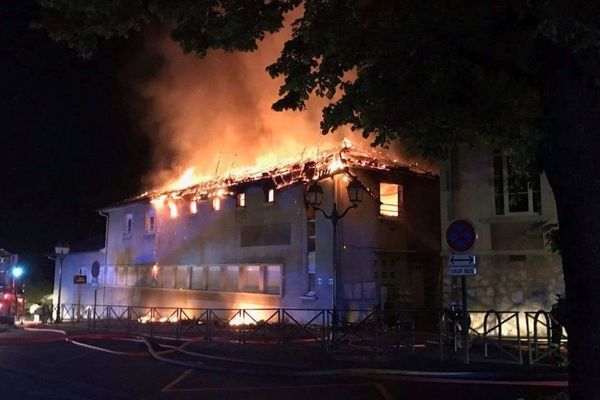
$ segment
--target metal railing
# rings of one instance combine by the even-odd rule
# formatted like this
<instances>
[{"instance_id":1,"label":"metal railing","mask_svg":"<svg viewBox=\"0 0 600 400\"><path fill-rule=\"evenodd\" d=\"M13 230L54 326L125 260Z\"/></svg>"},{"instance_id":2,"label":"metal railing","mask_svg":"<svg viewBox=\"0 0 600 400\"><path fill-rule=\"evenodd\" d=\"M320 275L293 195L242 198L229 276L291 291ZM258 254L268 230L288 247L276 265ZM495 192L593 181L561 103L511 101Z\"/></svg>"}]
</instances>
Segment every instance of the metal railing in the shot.
<instances>
[{"instance_id":1,"label":"metal railing","mask_svg":"<svg viewBox=\"0 0 600 400\"><path fill-rule=\"evenodd\" d=\"M497 311L492 309L485 312L471 312L471 318L483 315L482 322L479 326L475 326L471 325L470 329L472 346L479 346L483 349L481 352L484 360L494 359L496 361L502 361L514 363L523 364L523 355L521 345L521 333L519 317L519 312L513 311ZM516 334L510 336L506 334L506 327L510 324L514 324ZM495 353L493 357L491 353Z\"/></svg>"},{"instance_id":2,"label":"metal railing","mask_svg":"<svg viewBox=\"0 0 600 400\"><path fill-rule=\"evenodd\" d=\"M63 304L61 307L63 322L82 323L84 329L147 335L152 337L167 336L178 339L201 338L208 342L262 343L278 345L284 347L297 344L314 345L327 350L336 349L371 352L378 356L391 357L406 351L412 353L424 349L439 351L439 359L458 358L467 363L469 359L523 364L525 347L529 364L548 361L565 354L566 335L557 345L551 341L552 323L548 312L542 310L534 312L504 311L490 310L469 312L470 321L467 352L462 346L461 322L444 320L444 312L433 309L367 310L348 309L338 311L335 319L331 309L268 308L260 309L225 308L153 307L110 305L75 305ZM523 316L526 324L520 323Z\"/></svg>"},{"instance_id":3,"label":"metal railing","mask_svg":"<svg viewBox=\"0 0 600 400\"><path fill-rule=\"evenodd\" d=\"M563 353L566 353L566 345L568 338L562 326L560 325L551 318L550 313L543 310L533 312L525 312L527 329L527 343L529 362L531 365L542 362L559 363L563 363Z\"/></svg>"}]
</instances>

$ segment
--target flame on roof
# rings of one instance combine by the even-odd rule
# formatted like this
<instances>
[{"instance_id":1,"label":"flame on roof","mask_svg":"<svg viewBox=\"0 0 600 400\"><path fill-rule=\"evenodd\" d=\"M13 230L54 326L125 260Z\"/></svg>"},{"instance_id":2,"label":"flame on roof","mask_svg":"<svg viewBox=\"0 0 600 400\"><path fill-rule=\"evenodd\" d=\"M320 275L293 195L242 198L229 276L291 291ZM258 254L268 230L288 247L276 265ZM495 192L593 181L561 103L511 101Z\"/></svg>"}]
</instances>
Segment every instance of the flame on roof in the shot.
<instances>
[{"instance_id":1,"label":"flame on roof","mask_svg":"<svg viewBox=\"0 0 600 400\"><path fill-rule=\"evenodd\" d=\"M197 200L232 195L236 186L262 180L272 180L274 188L281 189L300 182L307 183L313 182L342 173L353 176L350 169L355 168L387 171L402 170L415 172L416 163L407 163L392 159L382 151L371 148L358 147L352 144L345 138L340 147L323 150L317 148L309 152L304 151L296 157L286 159L281 161L269 168L241 168L224 176L219 176L212 179L206 179L186 187L169 190L153 190L145 192L129 200L130 201L149 199L154 203L161 204L168 199L185 199ZM188 169L177 182L179 182L189 174Z\"/></svg>"}]
</instances>

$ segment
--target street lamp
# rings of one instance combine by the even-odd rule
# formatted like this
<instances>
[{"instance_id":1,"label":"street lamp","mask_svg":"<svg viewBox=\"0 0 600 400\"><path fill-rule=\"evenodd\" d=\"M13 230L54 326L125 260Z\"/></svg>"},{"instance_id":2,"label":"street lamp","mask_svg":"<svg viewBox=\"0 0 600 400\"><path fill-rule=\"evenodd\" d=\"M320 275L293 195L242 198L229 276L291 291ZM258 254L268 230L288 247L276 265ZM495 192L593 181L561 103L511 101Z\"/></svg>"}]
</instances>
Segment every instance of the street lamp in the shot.
<instances>
[{"instance_id":1,"label":"street lamp","mask_svg":"<svg viewBox=\"0 0 600 400\"><path fill-rule=\"evenodd\" d=\"M357 207L362 200L364 192L364 188L361 182L354 176L347 187L348 197L351 204L341 213L338 212L337 206L334 200L332 212L328 214L320 207L324 193L322 188L316 183L309 188L306 195L307 203L315 209L320 211L324 217L332 222L333 232L333 252L332 256L333 282L332 309L333 307L333 326L337 326L337 309L339 293L338 283L339 281L339 272L337 248L337 222L347 214L349 210Z\"/></svg>"},{"instance_id":2,"label":"street lamp","mask_svg":"<svg viewBox=\"0 0 600 400\"><path fill-rule=\"evenodd\" d=\"M59 261L59 286L58 290L57 311L57 316L55 322L60 324L61 320L61 300L62 278L62 273L63 261L66 256L69 252L69 245L67 244L58 243L55 247L55 251L56 257Z\"/></svg>"}]
</instances>

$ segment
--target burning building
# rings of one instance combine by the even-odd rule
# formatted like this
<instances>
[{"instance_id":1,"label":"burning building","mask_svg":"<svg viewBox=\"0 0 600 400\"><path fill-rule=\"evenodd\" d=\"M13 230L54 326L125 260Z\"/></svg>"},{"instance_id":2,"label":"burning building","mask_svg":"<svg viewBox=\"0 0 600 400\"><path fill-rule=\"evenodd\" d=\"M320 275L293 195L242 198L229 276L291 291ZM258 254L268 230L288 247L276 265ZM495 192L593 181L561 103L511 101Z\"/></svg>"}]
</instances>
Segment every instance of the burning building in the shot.
<instances>
[{"instance_id":1,"label":"burning building","mask_svg":"<svg viewBox=\"0 0 600 400\"><path fill-rule=\"evenodd\" d=\"M243 170L172 190L152 191L100 210L107 218L105 247L95 253L100 265L98 304L200 308L292 308L325 309L332 307L334 278L333 264L334 251L338 261L338 307L357 309L408 307L437 307L440 300L440 240L439 181L436 175L418 170L411 165L395 161L372 149L357 148L345 142L341 147L328 151L306 153L268 168ZM317 182L323 191L322 209L329 212L335 205L340 211L352 206L346 193L348 183L357 179L364 191L362 202L337 223L337 241L333 240L331 221L306 202L306 192ZM84 260L72 253L64 260L63 304L75 303L75 287L68 277L78 271L90 275L89 253ZM81 302L89 305L93 300L93 288L82 284Z\"/></svg>"}]
</instances>

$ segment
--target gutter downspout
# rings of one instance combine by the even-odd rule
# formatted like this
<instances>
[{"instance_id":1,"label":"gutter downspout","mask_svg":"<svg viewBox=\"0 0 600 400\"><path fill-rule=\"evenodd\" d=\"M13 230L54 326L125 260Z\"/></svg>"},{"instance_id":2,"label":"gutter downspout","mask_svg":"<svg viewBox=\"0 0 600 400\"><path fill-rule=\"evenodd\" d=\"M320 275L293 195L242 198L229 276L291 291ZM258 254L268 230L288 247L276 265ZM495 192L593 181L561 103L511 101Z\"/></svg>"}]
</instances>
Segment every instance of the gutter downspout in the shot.
<instances>
[{"instance_id":1,"label":"gutter downspout","mask_svg":"<svg viewBox=\"0 0 600 400\"><path fill-rule=\"evenodd\" d=\"M98 210L99 215L100 215L106 219L105 234L105 244L104 242L105 258L104 262L105 270L105 284L103 285L102 292L102 305L105 305L106 285L107 262L108 258L108 241L109 219L109 214L104 213L100 210Z\"/></svg>"}]
</instances>

